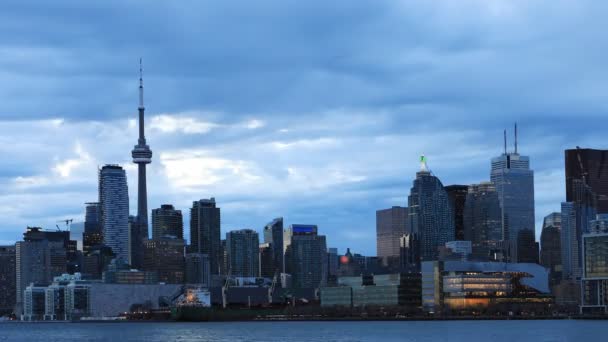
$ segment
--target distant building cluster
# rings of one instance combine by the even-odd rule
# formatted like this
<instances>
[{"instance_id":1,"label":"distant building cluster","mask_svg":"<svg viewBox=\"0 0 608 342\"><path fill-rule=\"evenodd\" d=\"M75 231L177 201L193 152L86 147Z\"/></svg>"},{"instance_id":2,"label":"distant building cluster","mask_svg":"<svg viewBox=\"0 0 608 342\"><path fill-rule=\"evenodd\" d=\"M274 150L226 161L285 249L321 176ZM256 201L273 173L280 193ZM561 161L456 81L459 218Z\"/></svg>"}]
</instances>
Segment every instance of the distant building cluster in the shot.
<instances>
[{"instance_id":1,"label":"distant building cluster","mask_svg":"<svg viewBox=\"0 0 608 342\"><path fill-rule=\"evenodd\" d=\"M98 198L84 207L84 223L72 223L72 231L27 227L22 240L11 246L0 246L0 315L11 314L22 320L72 320L114 317L126 314L186 308L207 309L211 307L229 308L310 305L318 305L319 310L397 307L412 313L502 312L523 311L537 307L606 313L608 293L608 151L577 148L565 151L567 197L559 212L546 215L538 244L535 233L534 176L529 157L518 154L516 137L514 152L507 151L505 135L505 152L491 160L489 179L475 184L445 186L429 168L426 157L422 155L406 204L376 211L377 256L364 256L347 250L343 255L328 245L327 238L316 224L285 224L281 217L272 220L259 232L253 229L240 229L221 234L221 208L213 197L193 201L190 209L189 240L185 238L183 212L169 203L151 210L151 228L148 223L146 165L152 162L152 153L145 138L144 123L143 82L140 77L139 139L132 152L133 161L138 167L138 207L136 216L129 216L129 194L125 170L120 165L105 165L98 170Z\"/></svg>"}]
</instances>

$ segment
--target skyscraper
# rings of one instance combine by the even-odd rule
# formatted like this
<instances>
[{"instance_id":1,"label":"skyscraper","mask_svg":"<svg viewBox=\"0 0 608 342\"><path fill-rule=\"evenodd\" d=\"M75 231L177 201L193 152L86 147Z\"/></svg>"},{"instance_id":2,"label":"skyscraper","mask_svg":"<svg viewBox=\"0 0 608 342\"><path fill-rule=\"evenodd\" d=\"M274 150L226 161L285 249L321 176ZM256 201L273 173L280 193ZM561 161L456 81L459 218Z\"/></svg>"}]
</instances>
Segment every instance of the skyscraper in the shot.
<instances>
[{"instance_id":1,"label":"skyscraper","mask_svg":"<svg viewBox=\"0 0 608 342\"><path fill-rule=\"evenodd\" d=\"M103 245L103 233L102 228L100 222L101 216L100 211L100 207L98 202L93 202L91 203L86 203L85 216L85 224L83 238L83 250L86 255L91 251L93 247Z\"/></svg>"},{"instance_id":2,"label":"skyscraper","mask_svg":"<svg viewBox=\"0 0 608 342\"><path fill-rule=\"evenodd\" d=\"M163 204L160 208L152 210L152 235L153 239L160 239L164 237L169 237L177 239L183 239L183 219L181 210L176 210L171 204Z\"/></svg>"},{"instance_id":3,"label":"skyscraper","mask_svg":"<svg viewBox=\"0 0 608 342\"><path fill-rule=\"evenodd\" d=\"M43 285L48 285L52 281L53 277L67 272L67 252L66 248L69 244L69 232L60 231L56 232L42 231L41 228L33 227L28 227L23 237L23 241L16 242L16 282L17 304L17 313L21 314L23 299L23 294L26 287L32 283Z\"/></svg>"},{"instance_id":4,"label":"skyscraper","mask_svg":"<svg viewBox=\"0 0 608 342\"><path fill-rule=\"evenodd\" d=\"M128 190L126 174L123 168L117 165L105 165L99 172L99 203L100 223L103 234L104 244L111 248L117 258L122 258L125 262L129 262L129 205Z\"/></svg>"},{"instance_id":5,"label":"skyscraper","mask_svg":"<svg viewBox=\"0 0 608 342\"><path fill-rule=\"evenodd\" d=\"M517 255L517 249L518 233L525 229L535 231L534 190L534 172L530 168L530 162L529 157L520 155L517 149L517 125L515 128L515 147L514 152L508 152L506 142L506 131L505 134L505 148L504 153L500 156L492 159L491 166L491 180L496 186L502 211L503 231L504 235L503 240L509 240L511 245L510 260L514 262L518 260Z\"/></svg>"},{"instance_id":6,"label":"skyscraper","mask_svg":"<svg viewBox=\"0 0 608 342\"><path fill-rule=\"evenodd\" d=\"M448 194L448 196L452 210L455 229L455 240L464 240L464 213L465 203L469 187L466 185L451 185L444 187Z\"/></svg>"},{"instance_id":7,"label":"skyscraper","mask_svg":"<svg viewBox=\"0 0 608 342\"><path fill-rule=\"evenodd\" d=\"M413 232L418 235L420 246L419 251L421 261L437 260L438 256L438 248L447 242L455 239L455 231L452 210L449 201L448 195L439 179L432 174L427 167L426 159L423 155L421 158L421 170L416 173L416 178L413 183L408 200L409 214Z\"/></svg>"},{"instance_id":8,"label":"skyscraper","mask_svg":"<svg viewBox=\"0 0 608 342\"><path fill-rule=\"evenodd\" d=\"M273 264L272 269L273 274L278 271L281 272L283 271L284 251L283 233L284 227L283 219L282 217L276 218L264 227L264 242L269 243L272 251Z\"/></svg>"},{"instance_id":9,"label":"skyscraper","mask_svg":"<svg viewBox=\"0 0 608 342\"><path fill-rule=\"evenodd\" d=\"M585 184L584 180L573 179L571 183L572 189L572 202L566 202L562 203L561 218L561 237L562 275L564 279L577 280L582 276L582 235L589 232L589 227L590 221L596 217L597 209L597 202L595 194L588 185Z\"/></svg>"},{"instance_id":10,"label":"skyscraper","mask_svg":"<svg viewBox=\"0 0 608 342\"><path fill-rule=\"evenodd\" d=\"M497 249L503 237L501 215L501 210L498 195L495 185L490 182L484 182L469 186L464 211L464 240L471 241L472 245L473 257L478 260L497 260L502 261L502 254L497 256Z\"/></svg>"},{"instance_id":11,"label":"skyscraper","mask_svg":"<svg viewBox=\"0 0 608 342\"><path fill-rule=\"evenodd\" d=\"M139 135L138 144L133 147L132 154L133 162L138 165L138 202L137 221L140 226L141 233L141 239L147 239L148 235L148 223L147 200L147 190L146 169L146 165L151 163L152 152L146 141L144 129L144 110L145 112L143 97L143 80L141 62L140 58L139 101L139 105L138 109L139 115Z\"/></svg>"},{"instance_id":12,"label":"skyscraper","mask_svg":"<svg viewBox=\"0 0 608 342\"><path fill-rule=\"evenodd\" d=\"M261 243L259 246L259 273L260 277L268 278L272 279L276 273L275 266L272 245L269 243Z\"/></svg>"},{"instance_id":13,"label":"skyscraper","mask_svg":"<svg viewBox=\"0 0 608 342\"><path fill-rule=\"evenodd\" d=\"M539 264L539 245L535 238L535 231L530 229L522 229L518 234L517 245L519 249L518 256L518 263L532 263Z\"/></svg>"},{"instance_id":14,"label":"skyscraper","mask_svg":"<svg viewBox=\"0 0 608 342\"><path fill-rule=\"evenodd\" d=\"M403 235L411 232L408 223L408 208L404 207L394 206L391 208L376 211L376 234L377 256L384 259L389 258L395 258L398 260L400 253L400 240Z\"/></svg>"},{"instance_id":15,"label":"skyscraper","mask_svg":"<svg viewBox=\"0 0 608 342\"><path fill-rule=\"evenodd\" d=\"M156 272L158 276L158 281L170 284L177 284L184 283L186 270L185 265L184 249L185 245L184 240L178 239L165 238L161 239L146 240L143 244L144 248L143 259L143 271Z\"/></svg>"},{"instance_id":16,"label":"skyscraper","mask_svg":"<svg viewBox=\"0 0 608 342\"><path fill-rule=\"evenodd\" d=\"M258 233L250 229L244 229L227 232L226 236L226 247L229 271L232 276L239 277L259 277L260 266L259 259L259 238Z\"/></svg>"},{"instance_id":17,"label":"skyscraper","mask_svg":"<svg viewBox=\"0 0 608 342\"><path fill-rule=\"evenodd\" d=\"M580 148L572 149L565 150L565 165L566 187L566 202L572 202L575 196L572 184L573 180L577 179L582 180L584 177L586 183L597 196L597 212L601 214L608 213L608 150L603 150Z\"/></svg>"},{"instance_id":18,"label":"skyscraper","mask_svg":"<svg viewBox=\"0 0 608 342\"><path fill-rule=\"evenodd\" d=\"M219 274L220 265L223 259L220 253L221 246L220 226L221 222L220 213L220 208L216 206L215 197L208 199L202 199L193 203L190 214L190 231L191 253L198 253L207 254L209 258L211 273L213 275Z\"/></svg>"},{"instance_id":19,"label":"skyscraper","mask_svg":"<svg viewBox=\"0 0 608 342\"><path fill-rule=\"evenodd\" d=\"M291 242L287 249L288 258L290 265L289 269L292 275L292 280L294 288L318 288L325 285L327 280L327 252L326 237L318 234L318 229L316 225L307 225L293 224L288 229Z\"/></svg>"},{"instance_id":20,"label":"skyscraper","mask_svg":"<svg viewBox=\"0 0 608 342\"><path fill-rule=\"evenodd\" d=\"M561 278L562 263L561 256L561 213L555 212L548 215L544 218L540 241L541 242L540 263L541 265L550 270L550 285L554 285L558 283Z\"/></svg>"},{"instance_id":21,"label":"skyscraper","mask_svg":"<svg viewBox=\"0 0 608 342\"><path fill-rule=\"evenodd\" d=\"M13 312L14 307L16 303L16 249L14 245L10 246L0 246L0 316Z\"/></svg>"},{"instance_id":22,"label":"skyscraper","mask_svg":"<svg viewBox=\"0 0 608 342\"><path fill-rule=\"evenodd\" d=\"M206 254L194 253L186 254L185 262L186 264L186 284L199 284L204 287L209 287L211 283L211 279L209 259Z\"/></svg>"}]
</instances>

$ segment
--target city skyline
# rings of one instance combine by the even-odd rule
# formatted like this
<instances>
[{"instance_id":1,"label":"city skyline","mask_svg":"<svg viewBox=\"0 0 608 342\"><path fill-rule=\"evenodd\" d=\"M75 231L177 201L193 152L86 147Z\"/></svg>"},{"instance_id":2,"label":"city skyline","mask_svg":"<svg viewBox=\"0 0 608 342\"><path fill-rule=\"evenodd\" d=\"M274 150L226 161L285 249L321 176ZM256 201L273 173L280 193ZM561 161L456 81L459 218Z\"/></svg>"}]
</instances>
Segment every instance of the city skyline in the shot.
<instances>
[{"instance_id":1,"label":"city skyline","mask_svg":"<svg viewBox=\"0 0 608 342\"><path fill-rule=\"evenodd\" d=\"M318 27L337 34L328 38L326 51L320 51L314 33L286 23L286 37L264 31L263 20L254 16L266 12L277 21L284 13L266 6L233 8L228 5L208 5L225 14L199 28L205 37L221 32L244 43L261 37L260 46L278 46L276 54L255 52L242 56L245 47L234 47L214 41L206 48L196 49L191 46L207 41L186 33L183 46L170 53L152 43L118 51L86 45L82 50L66 40L85 41L88 29L109 28L94 17L88 24L67 20L66 28L47 33L50 43L40 41L34 32L25 32L19 37L30 45L21 55L11 49L19 44L11 39L0 45L9 52L0 58L0 65L20 82L1 81L0 132L3 136L5 161L0 166L0 214L3 218L0 245L18 241L27 225L53 229L57 221L69 218L84 222L84 203L97 200L97 167L108 163L122 165L127 171L131 215L137 214L137 171L129 153L137 136L137 60L141 55L146 63L147 139L156 152L148 173L148 209L170 203L184 212L184 226L188 226L191 202L215 196L222 211L222 232L250 227L259 233L273 217L284 216L286 224L307 223L319 225L330 247L350 248L367 255L375 255L375 214L378 209L407 205L407 197L416 173L418 155L426 153L432 170L444 184L474 184L488 180L490 159L502 153L502 128L520 123L519 152L530 157L535 179L537 240L544 216L558 210L565 199L564 150L577 146L604 149L601 125L592 124L607 114L599 90L607 77L594 63L602 64L603 46L587 45L600 22L589 18L591 9L581 5L552 4L551 16L557 23L536 22L546 6L498 7L473 2L464 8L496 19L493 30L477 31L475 18L460 19L455 11L435 9L429 25L414 18L430 8L417 2L406 7L381 3L370 13L364 4L349 7L351 18L338 27L330 20L339 14L342 3L325 9ZM95 38L110 48L154 37L146 34L161 12L142 13L142 26L127 34ZM404 18L429 39L420 46L399 36L398 25ZM287 17L314 20L322 6L312 2L287 11ZM247 24L228 34L222 21L249 11L253 11ZM585 20L588 29L564 33L560 24L572 17ZM153 32L168 48L173 27L160 24ZM0 16L25 17L30 9L15 4ZM101 6L106 12L133 12L133 8L115 3ZM537 27L541 36L518 30L507 32L518 23ZM358 40L335 44L351 30L361 33ZM172 22L189 19L186 13L171 13ZM552 54L552 64L546 66L544 56L554 49L564 54ZM584 46L597 54L578 54L575 50ZM518 72L509 73L493 70L502 66ZM293 61L293 70L286 70L284 59ZM468 75L469 68L480 68L477 76ZM595 73L583 73L583 62ZM454 25L440 27L441 20L448 20ZM560 70L560 82L555 82L554 71ZM85 32L79 37L65 32ZM75 9L85 15L91 9ZM27 103L18 98L27 93ZM305 50L289 51L301 45ZM408 56L400 59L384 55ZM414 75L422 82L410 81ZM37 11L50 10L43 5Z\"/></svg>"}]
</instances>

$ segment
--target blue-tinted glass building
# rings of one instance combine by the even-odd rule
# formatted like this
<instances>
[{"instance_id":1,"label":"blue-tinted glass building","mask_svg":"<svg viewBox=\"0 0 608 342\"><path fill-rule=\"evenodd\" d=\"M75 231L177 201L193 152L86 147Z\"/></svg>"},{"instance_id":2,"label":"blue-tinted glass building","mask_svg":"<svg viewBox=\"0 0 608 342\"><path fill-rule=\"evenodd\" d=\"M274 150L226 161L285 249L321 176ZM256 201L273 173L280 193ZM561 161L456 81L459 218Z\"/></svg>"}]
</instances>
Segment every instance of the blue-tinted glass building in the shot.
<instances>
[{"instance_id":1,"label":"blue-tinted glass building","mask_svg":"<svg viewBox=\"0 0 608 342\"><path fill-rule=\"evenodd\" d=\"M283 273L284 253L284 243L283 239L284 231L284 227L283 218L281 217L273 220L264 227L264 242L270 244L269 246L271 250L272 262L272 275L278 271Z\"/></svg>"},{"instance_id":2,"label":"blue-tinted glass building","mask_svg":"<svg viewBox=\"0 0 608 342\"><path fill-rule=\"evenodd\" d=\"M99 205L100 223L103 234L103 240L105 245L110 247L116 256L127 262L129 261L129 202L127 180L125 170L121 167L117 165L105 165L99 172Z\"/></svg>"},{"instance_id":3,"label":"blue-tinted glass building","mask_svg":"<svg viewBox=\"0 0 608 342\"><path fill-rule=\"evenodd\" d=\"M452 210L447 193L440 180L429 172L423 157L423 163L421 171L417 172L408 199L408 212L413 233L417 235L420 243L419 250L421 261L430 261L438 259L438 247L445 246L446 242L455 240L455 230Z\"/></svg>"},{"instance_id":4,"label":"blue-tinted glass building","mask_svg":"<svg viewBox=\"0 0 608 342\"><path fill-rule=\"evenodd\" d=\"M519 231L530 230L535 231L534 185L534 172L530 168L530 164L529 157L520 155L516 152L512 153L504 153L500 156L492 159L491 168L491 180L495 185L497 190L502 212L503 239L510 241L511 249L509 259L513 262L517 262L517 244Z\"/></svg>"},{"instance_id":5,"label":"blue-tinted glass building","mask_svg":"<svg viewBox=\"0 0 608 342\"><path fill-rule=\"evenodd\" d=\"M582 235L589 232L590 226L590 221L595 219L597 212L597 201L595 193L590 188L583 180L576 179L571 182L572 190L573 202L563 202L561 208L561 232L562 266L562 275L564 279L577 280L582 276Z\"/></svg>"}]
</instances>

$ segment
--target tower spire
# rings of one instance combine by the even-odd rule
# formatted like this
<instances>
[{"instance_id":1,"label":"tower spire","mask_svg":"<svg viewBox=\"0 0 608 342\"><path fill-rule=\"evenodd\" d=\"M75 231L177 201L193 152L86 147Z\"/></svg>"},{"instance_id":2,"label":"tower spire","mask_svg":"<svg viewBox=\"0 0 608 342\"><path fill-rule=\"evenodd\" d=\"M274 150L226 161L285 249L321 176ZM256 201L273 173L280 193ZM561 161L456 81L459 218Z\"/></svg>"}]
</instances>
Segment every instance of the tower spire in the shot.
<instances>
[{"instance_id":1,"label":"tower spire","mask_svg":"<svg viewBox=\"0 0 608 342\"><path fill-rule=\"evenodd\" d=\"M506 156L507 152L507 135L506 128L503 132L504 138L504 153Z\"/></svg>"},{"instance_id":2,"label":"tower spire","mask_svg":"<svg viewBox=\"0 0 608 342\"><path fill-rule=\"evenodd\" d=\"M424 154L423 153L420 157L420 171L424 172L428 172L427 160Z\"/></svg>"},{"instance_id":3,"label":"tower spire","mask_svg":"<svg viewBox=\"0 0 608 342\"><path fill-rule=\"evenodd\" d=\"M142 62L142 58L140 58L139 65L140 65L139 72L140 70L139 87L139 108L142 109L144 108L143 95L143 73Z\"/></svg>"},{"instance_id":4,"label":"tower spire","mask_svg":"<svg viewBox=\"0 0 608 342\"><path fill-rule=\"evenodd\" d=\"M515 123L514 126L514 140L515 138L514 145L514 151L516 155L518 152L518 136L517 127L517 123Z\"/></svg>"}]
</instances>

